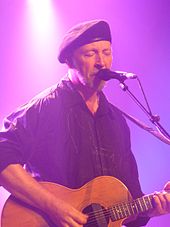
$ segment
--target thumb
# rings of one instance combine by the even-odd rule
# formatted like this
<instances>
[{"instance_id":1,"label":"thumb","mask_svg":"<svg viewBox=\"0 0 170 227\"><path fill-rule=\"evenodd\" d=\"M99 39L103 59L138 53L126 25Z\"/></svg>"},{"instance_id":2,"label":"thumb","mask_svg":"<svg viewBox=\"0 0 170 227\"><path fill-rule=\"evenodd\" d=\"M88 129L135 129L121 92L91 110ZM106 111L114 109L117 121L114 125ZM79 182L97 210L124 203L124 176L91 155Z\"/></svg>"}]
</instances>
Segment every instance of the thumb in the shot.
<instances>
[{"instance_id":1,"label":"thumb","mask_svg":"<svg viewBox=\"0 0 170 227\"><path fill-rule=\"evenodd\" d=\"M167 190L170 190L170 181L169 181L165 184L164 188L165 192Z\"/></svg>"}]
</instances>

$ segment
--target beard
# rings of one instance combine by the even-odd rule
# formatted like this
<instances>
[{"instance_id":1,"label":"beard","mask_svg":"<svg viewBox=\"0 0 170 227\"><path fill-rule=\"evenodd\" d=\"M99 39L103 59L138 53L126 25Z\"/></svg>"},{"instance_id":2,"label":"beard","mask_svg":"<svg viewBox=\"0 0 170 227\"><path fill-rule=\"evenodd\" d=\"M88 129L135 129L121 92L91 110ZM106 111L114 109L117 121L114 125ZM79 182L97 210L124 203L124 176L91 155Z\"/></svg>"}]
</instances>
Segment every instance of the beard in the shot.
<instances>
[{"instance_id":1,"label":"beard","mask_svg":"<svg viewBox=\"0 0 170 227\"><path fill-rule=\"evenodd\" d=\"M74 69L70 69L72 70L69 70L69 75L73 75L69 77L73 79L70 79L73 81L78 81L74 83L76 84L83 87L88 89L90 90L97 91L101 91L104 87L106 83L105 81L98 79L97 74L97 73L86 75L82 75L84 74L79 71Z\"/></svg>"},{"instance_id":2,"label":"beard","mask_svg":"<svg viewBox=\"0 0 170 227\"><path fill-rule=\"evenodd\" d=\"M79 80L80 82L83 86L87 86L88 88L95 89L98 91L101 91L105 85L106 83L105 81L98 79L99 78L95 75L97 74L93 74L88 76L83 76L83 75L79 73Z\"/></svg>"}]
</instances>

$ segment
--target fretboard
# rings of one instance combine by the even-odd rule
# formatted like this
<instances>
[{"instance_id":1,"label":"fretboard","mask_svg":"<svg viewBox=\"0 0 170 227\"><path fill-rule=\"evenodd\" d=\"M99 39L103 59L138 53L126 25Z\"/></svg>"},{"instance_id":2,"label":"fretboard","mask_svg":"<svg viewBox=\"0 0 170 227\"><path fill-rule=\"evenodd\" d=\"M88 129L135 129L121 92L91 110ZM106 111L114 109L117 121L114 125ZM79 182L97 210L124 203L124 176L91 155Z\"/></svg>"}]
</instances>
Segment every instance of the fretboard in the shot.
<instances>
[{"instance_id":1,"label":"fretboard","mask_svg":"<svg viewBox=\"0 0 170 227\"><path fill-rule=\"evenodd\" d=\"M110 217L112 221L114 221L125 218L145 212L150 209L153 208L152 201L153 196L151 195L147 195L132 201L124 203L115 204L114 206L110 207L109 208Z\"/></svg>"}]
</instances>

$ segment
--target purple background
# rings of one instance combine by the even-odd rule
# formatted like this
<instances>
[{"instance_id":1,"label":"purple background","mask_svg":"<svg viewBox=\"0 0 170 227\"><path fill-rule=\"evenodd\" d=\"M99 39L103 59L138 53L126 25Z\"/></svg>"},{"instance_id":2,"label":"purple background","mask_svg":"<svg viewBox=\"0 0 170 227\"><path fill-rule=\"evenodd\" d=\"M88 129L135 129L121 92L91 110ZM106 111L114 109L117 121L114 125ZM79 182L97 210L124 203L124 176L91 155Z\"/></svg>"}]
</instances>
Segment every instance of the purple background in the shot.
<instances>
[{"instance_id":1,"label":"purple background","mask_svg":"<svg viewBox=\"0 0 170 227\"><path fill-rule=\"evenodd\" d=\"M103 1L91 0L82 1L78 0L8 0L0 0L0 122L2 122L3 118L17 107L27 101L42 90L58 81L65 74L67 67L58 63L57 58L57 52L60 41L67 30L73 25L81 21L102 18L108 21L111 27L113 39L113 70L122 70L136 73L140 78L154 114L160 114L162 124L170 133L170 77L170 0L107 0ZM132 138L132 148L138 163L140 179L144 193L151 193L156 190L161 190L166 181L170 180L170 147L136 126L129 122ZM105 92L110 101L129 113L143 121L149 125L151 125L147 118L126 93L121 90L117 81L110 81L105 89ZM147 226L150 227L169 226L170 222L170 215L167 215L151 219ZM142 100L136 80L127 81L131 90ZM0 194L1 207L6 196L6 192L1 189Z\"/></svg>"}]
</instances>

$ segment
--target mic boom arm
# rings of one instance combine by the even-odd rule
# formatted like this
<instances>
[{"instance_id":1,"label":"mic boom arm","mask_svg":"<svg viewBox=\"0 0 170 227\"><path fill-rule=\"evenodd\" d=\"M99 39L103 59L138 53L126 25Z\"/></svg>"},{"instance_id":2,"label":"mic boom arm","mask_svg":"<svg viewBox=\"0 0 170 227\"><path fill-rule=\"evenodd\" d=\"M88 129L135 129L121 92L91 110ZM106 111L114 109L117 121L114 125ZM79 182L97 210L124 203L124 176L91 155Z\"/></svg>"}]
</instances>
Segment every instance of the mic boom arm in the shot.
<instances>
[{"instance_id":1,"label":"mic boom arm","mask_svg":"<svg viewBox=\"0 0 170 227\"><path fill-rule=\"evenodd\" d=\"M142 89L141 83L139 83L140 87L145 98L145 100L147 104L149 111L143 106L143 105L134 95L129 89L127 85L123 82L121 82L120 85L122 87L123 91L127 91L127 92L130 96L137 104L143 111L148 117L149 119L155 126L159 132L160 133L169 141L169 145L170 143L170 137L169 133L165 130L161 124L159 123L160 117L156 115L153 115L150 108L145 95L144 92L143 87ZM139 82L139 79L138 80Z\"/></svg>"},{"instance_id":2,"label":"mic boom arm","mask_svg":"<svg viewBox=\"0 0 170 227\"><path fill-rule=\"evenodd\" d=\"M98 72L97 77L101 80L107 81L111 79L115 79L119 80L122 90L127 92L132 99L141 109L148 117L149 119L155 126L158 131L155 130L147 126L143 123L142 123L138 120L120 110L124 115L134 122L139 126L152 134L158 138L162 141L170 145L170 136L169 134L163 127L159 122L160 118L159 116L155 115L152 114L151 109L146 98L146 96L143 89L139 79L135 74L122 72L120 71L116 71L114 72L108 69L102 69ZM134 79L137 78L138 82L148 108L148 111L145 107L136 97L129 89L127 85L125 84L125 80L129 78L130 78Z\"/></svg>"}]
</instances>

